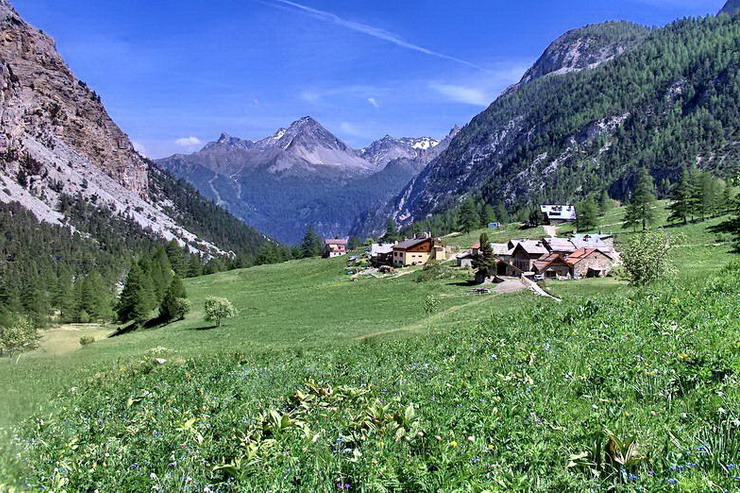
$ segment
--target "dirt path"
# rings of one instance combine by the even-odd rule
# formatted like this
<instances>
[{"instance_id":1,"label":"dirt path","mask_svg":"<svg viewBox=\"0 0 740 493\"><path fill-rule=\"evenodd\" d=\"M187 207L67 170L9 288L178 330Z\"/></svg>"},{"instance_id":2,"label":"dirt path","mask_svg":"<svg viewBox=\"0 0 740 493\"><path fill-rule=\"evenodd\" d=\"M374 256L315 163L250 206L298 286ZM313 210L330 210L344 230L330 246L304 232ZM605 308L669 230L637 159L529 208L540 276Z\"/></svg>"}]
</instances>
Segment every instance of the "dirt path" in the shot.
<instances>
[{"instance_id":1,"label":"dirt path","mask_svg":"<svg viewBox=\"0 0 740 493\"><path fill-rule=\"evenodd\" d=\"M562 301L561 299L553 296L548 293L543 289L535 282L525 278L522 278L522 282L523 282L536 294L540 296L550 298L558 302Z\"/></svg>"},{"instance_id":2,"label":"dirt path","mask_svg":"<svg viewBox=\"0 0 740 493\"><path fill-rule=\"evenodd\" d=\"M542 226L549 238L550 237L557 237L557 226L549 225L544 225Z\"/></svg>"}]
</instances>

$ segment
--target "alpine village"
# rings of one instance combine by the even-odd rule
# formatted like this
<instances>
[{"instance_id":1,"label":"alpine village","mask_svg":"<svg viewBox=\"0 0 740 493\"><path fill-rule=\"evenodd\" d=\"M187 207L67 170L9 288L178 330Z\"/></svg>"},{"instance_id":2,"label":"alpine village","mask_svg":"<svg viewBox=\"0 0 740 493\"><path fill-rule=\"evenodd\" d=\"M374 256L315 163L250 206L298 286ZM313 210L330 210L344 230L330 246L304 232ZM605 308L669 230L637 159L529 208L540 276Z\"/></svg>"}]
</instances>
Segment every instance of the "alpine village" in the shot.
<instances>
[{"instance_id":1,"label":"alpine village","mask_svg":"<svg viewBox=\"0 0 740 493\"><path fill-rule=\"evenodd\" d=\"M0 493L255 492L688 492L740 493L740 1L489 2L269 0L194 2L0 0Z\"/></svg>"}]
</instances>

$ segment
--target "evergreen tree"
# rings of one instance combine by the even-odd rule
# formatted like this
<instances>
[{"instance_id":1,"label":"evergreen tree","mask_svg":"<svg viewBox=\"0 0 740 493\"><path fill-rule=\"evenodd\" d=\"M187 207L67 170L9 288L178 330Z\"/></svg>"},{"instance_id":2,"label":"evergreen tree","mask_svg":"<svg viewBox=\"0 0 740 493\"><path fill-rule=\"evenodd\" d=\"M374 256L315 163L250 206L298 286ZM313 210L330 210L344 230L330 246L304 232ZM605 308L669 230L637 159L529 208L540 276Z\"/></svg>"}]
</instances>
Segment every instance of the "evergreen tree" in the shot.
<instances>
[{"instance_id":1,"label":"evergreen tree","mask_svg":"<svg viewBox=\"0 0 740 493\"><path fill-rule=\"evenodd\" d=\"M679 178L674 184L670 193L671 204L667 207L670 212L668 218L668 222L679 221L686 225L692 210L692 188L688 171L684 168Z\"/></svg>"},{"instance_id":2,"label":"evergreen tree","mask_svg":"<svg viewBox=\"0 0 740 493\"><path fill-rule=\"evenodd\" d=\"M468 197L461 206L459 215L461 228L464 233L468 233L478 227L481 221L478 211L472 198Z\"/></svg>"},{"instance_id":3,"label":"evergreen tree","mask_svg":"<svg viewBox=\"0 0 740 493\"><path fill-rule=\"evenodd\" d=\"M158 246L155 250L149 263L149 275L152 281L157 302L161 301L171 281L173 273L169 259L164 247Z\"/></svg>"},{"instance_id":4,"label":"evergreen tree","mask_svg":"<svg viewBox=\"0 0 740 493\"><path fill-rule=\"evenodd\" d=\"M192 278L193 277L197 277L202 275L203 269L203 263L201 258L199 255L193 254L188 261L187 276Z\"/></svg>"},{"instance_id":5,"label":"evergreen tree","mask_svg":"<svg viewBox=\"0 0 740 493\"><path fill-rule=\"evenodd\" d=\"M398 229L395 220L392 218L388 218L386 225L386 233L382 238L384 242L392 243L400 240Z\"/></svg>"},{"instance_id":6,"label":"evergreen tree","mask_svg":"<svg viewBox=\"0 0 740 493\"><path fill-rule=\"evenodd\" d=\"M172 269L178 276L186 276L188 273L188 266L186 262L185 255L183 250L175 239L170 240L165 247L166 254L169 260Z\"/></svg>"},{"instance_id":7,"label":"evergreen tree","mask_svg":"<svg viewBox=\"0 0 740 493\"><path fill-rule=\"evenodd\" d=\"M179 276L174 275L171 282L160 305L159 312L159 316L160 320L167 322L181 318L185 315L181 309L183 304L178 300L187 299L187 294L184 286Z\"/></svg>"},{"instance_id":8,"label":"evergreen tree","mask_svg":"<svg viewBox=\"0 0 740 493\"><path fill-rule=\"evenodd\" d=\"M656 218L654 208L656 199L654 193L654 183L652 178L646 168L641 168L638 172L636 185L631 198L626 209L624 228L631 228L636 229L639 225L643 231L647 231L648 227L654 223Z\"/></svg>"},{"instance_id":9,"label":"evergreen tree","mask_svg":"<svg viewBox=\"0 0 740 493\"><path fill-rule=\"evenodd\" d=\"M479 282L485 282L486 279L496 275L496 266L497 262L488 236L486 233L481 233L479 240L480 248L473 262L473 266L476 270L476 280Z\"/></svg>"},{"instance_id":10,"label":"evergreen tree","mask_svg":"<svg viewBox=\"0 0 740 493\"><path fill-rule=\"evenodd\" d=\"M613 202L609 195L608 191L604 190L601 195L599 199L599 205L598 203L599 211L599 215L603 216L610 210L611 210L613 206Z\"/></svg>"},{"instance_id":11,"label":"evergreen tree","mask_svg":"<svg viewBox=\"0 0 740 493\"><path fill-rule=\"evenodd\" d=\"M349 239L348 244L348 248L351 252L352 251L356 250L361 247L363 243L361 239L359 237L355 236L351 236Z\"/></svg>"},{"instance_id":12,"label":"evergreen tree","mask_svg":"<svg viewBox=\"0 0 740 493\"><path fill-rule=\"evenodd\" d=\"M485 227L489 224L497 221L496 213L493 207L489 205L484 205L481 215L481 225Z\"/></svg>"},{"instance_id":13,"label":"evergreen tree","mask_svg":"<svg viewBox=\"0 0 740 493\"><path fill-rule=\"evenodd\" d=\"M144 272L139 263L134 263L127 276L120 298L117 311L118 318L121 322L126 323L131 321L140 324L147 320L152 308L153 300L153 295L151 291L151 281L146 273Z\"/></svg>"},{"instance_id":14,"label":"evergreen tree","mask_svg":"<svg viewBox=\"0 0 740 493\"><path fill-rule=\"evenodd\" d=\"M579 231L587 231L595 229L598 225L598 210L596 202L591 198L590 198L578 206L577 219L577 226Z\"/></svg>"},{"instance_id":15,"label":"evergreen tree","mask_svg":"<svg viewBox=\"0 0 740 493\"><path fill-rule=\"evenodd\" d=\"M503 202L498 202L496 205L496 216L499 222L503 224L507 224L511 222L510 216Z\"/></svg>"},{"instance_id":16,"label":"evergreen tree","mask_svg":"<svg viewBox=\"0 0 740 493\"><path fill-rule=\"evenodd\" d=\"M300 245L302 258L319 257L323 252L323 242L320 236L314 230L313 226L309 225L307 228Z\"/></svg>"}]
</instances>

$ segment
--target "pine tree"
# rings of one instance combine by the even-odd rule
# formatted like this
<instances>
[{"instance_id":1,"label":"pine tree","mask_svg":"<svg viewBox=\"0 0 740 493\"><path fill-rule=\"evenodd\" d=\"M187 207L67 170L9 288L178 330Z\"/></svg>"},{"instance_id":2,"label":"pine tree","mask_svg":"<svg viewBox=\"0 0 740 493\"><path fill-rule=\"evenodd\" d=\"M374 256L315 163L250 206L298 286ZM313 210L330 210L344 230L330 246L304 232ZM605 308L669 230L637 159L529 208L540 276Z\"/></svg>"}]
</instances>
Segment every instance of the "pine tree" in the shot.
<instances>
[{"instance_id":1,"label":"pine tree","mask_svg":"<svg viewBox=\"0 0 740 493\"><path fill-rule=\"evenodd\" d=\"M313 226L309 225L300 244L302 256L304 258L319 257L323 252L323 242L320 236L314 230Z\"/></svg>"},{"instance_id":2,"label":"pine tree","mask_svg":"<svg viewBox=\"0 0 740 493\"><path fill-rule=\"evenodd\" d=\"M179 276L183 276L187 275L188 266L185 259L185 255L177 240L173 239L167 243L165 250L173 271Z\"/></svg>"},{"instance_id":3,"label":"pine tree","mask_svg":"<svg viewBox=\"0 0 740 493\"><path fill-rule=\"evenodd\" d=\"M489 205L484 205L481 215L481 225L485 227L492 223L497 222L497 219L495 211L493 207Z\"/></svg>"},{"instance_id":4,"label":"pine tree","mask_svg":"<svg viewBox=\"0 0 740 493\"><path fill-rule=\"evenodd\" d=\"M476 280L479 282L484 282L488 278L495 276L496 272L496 266L497 262L488 236L486 233L482 233L479 238L479 250L473 262L473 266L476 270Z\"/></svg>"},{"instance_id":5,"label":"pine tree","mask_svg":"<svg viewBox=\"0 0 740 493\"><path fill-rule=\"evenodd\" d=\"M647 231L648 227L654 223L656 218L654 208L656 199L654 193L654 183L652 178L646 168L641 168L638 172L636 185L629 203L626 209L624 228L631 228L635 229L640 225L643 231Z\"/></svg>"},{"instance_id":6,"label":"pine tree","mask_svg":"<svg viewBox=\"0 0 740 493\"><path fill-rule=\"evenodd\" d=\"M503 202L498 202L496 206L496 216L499 222L503 224L507 224L511 222L510 216Z\"/></svg>"},{"instance_id":7,"label":"pine tree","mask_svg":"<svg viewBox=\"0 0 740 493\"><path fill-rule=\"evenodd\" d=\"M129 272L125 282L123 290L120 297L117 313L119 320L125 323L133 321L137 324L141 324L147 320L151 310L153 300L153 296L151 292L151 281L141 267L139 263L134 263Z\"/></svg>"},{"instance_id":8,"label":"pine tree","mask_svg":"<svg viewBox=\"0 0 740 493\"><path fill-rule=\"evenodd\" d=\"M203 265L201 257L198 255L194 254L189 256L191 257L188 262L187 277L197 277L202 275L203 269Z\"/></svg>"},{"instance_id":9,"label":"pine tree","mask_svg":"<svg viewBox=\"0 0 740 493\"><path fill-rule=\"evenodd\" d=\"M388 218L386 225L386 232L382 238L384 242L391 243L395 242L400 239L398 230L396 222L393 218Z\"/></svg>"},{"instance_id":10,"label":"pine tree","mask_svg":"<svg viewBox=\"0 0 740 493\"><path fill-rule=\"evenodd\" d=\"M167 322L178 319L184 316L185 314L181 313L182 303L178 300L187 299L187 294L184 286L179 276L174 275L171 282L160 305L159 312L159 316L160 320Z\"/></svg>"},{"instance_id":11,"label":"pine tree","mask_svg":"<svg viewBox=\"0 0 740 493\"><path fill-rule=\"evenodd\" d=\"M671 202L667 209L670 211L668 218L668 222L679 221L686 225L692 209L691 199L692 197L692 189L689 174L687 170L683 169L679 178L674 184L671 190L670 195Z\"/></svg>"},{"instance_id":12,"label":"pine tree","mask_svg":"<svg viewBox=\"0 0 740 493\"><path fill-rule=\"evenodd\" d=\"M461 228L464 233L468 233L478 227L480 223L480 217L475 204L472 198L468 197L463 203L460 209L460 222Z\"/></svg>"},{"instance_id":13,"label":"pine tree","mask_svg":"<svg viewBox=\"0 0 740 493\"><path fill-rule=\"evenodd\" d=\"M593 199L590 198L578 206L577 217L577 226L579 231L587 231L595 229L598 225L598 212L597 205Z\"/></svg>"},{"instance_id":14,"label":"pine tree","mask_svg":"<svg viewBox=\"0 0 740 493\"><path fill-rule=\"evenodd\" d=\"M599 215L603 216L610 210L611 210L613 206L613 202L609 195L608 191L604 190L601 195L599 199L599 205L598 203L599 211Z\"/></svg>"}]
</instances>

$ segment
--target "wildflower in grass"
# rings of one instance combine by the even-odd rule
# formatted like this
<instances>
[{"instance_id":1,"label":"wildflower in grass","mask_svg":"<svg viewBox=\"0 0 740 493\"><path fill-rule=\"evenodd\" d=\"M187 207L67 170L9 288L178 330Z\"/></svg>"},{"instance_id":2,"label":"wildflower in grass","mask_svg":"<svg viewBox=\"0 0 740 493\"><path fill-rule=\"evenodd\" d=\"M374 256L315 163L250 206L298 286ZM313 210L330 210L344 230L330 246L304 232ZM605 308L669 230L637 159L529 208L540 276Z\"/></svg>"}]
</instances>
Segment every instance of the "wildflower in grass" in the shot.
<instances>
[{"instance_id":1,"label":"wildflower in grass","mask_svg":"<svg viewBox=\"0 0 740 493\"><path fill-rule=\"evenodd\" d=\"M343 483L341 482L336 484L338 490L350 490L351 488L351 484L347 483Z\"/></svg>"},{"instance_id":2,"label":"wildflower in grass","mask_svg":"<svg viewBox=\"0 0 740 493\"><path fill-rule=\"evenodd\" d=\"M450 444L450 446L454 448L458 446L458 443L456 441L452 441Z\"/></svg>"},{"instance_id":3,"label":"wildflower in grass","mask_svg":"<svg viewBox=\"0 0 740 493\"><path fill-rule=\"evenodd\" d=\"M678 480L674 478L670 478L666 481L670 484L677 484Z\"/></svg>"}]
</instances>

